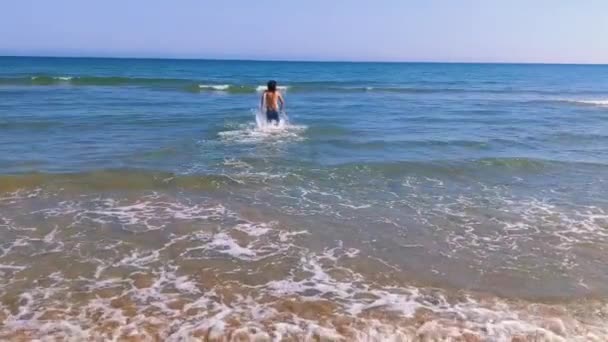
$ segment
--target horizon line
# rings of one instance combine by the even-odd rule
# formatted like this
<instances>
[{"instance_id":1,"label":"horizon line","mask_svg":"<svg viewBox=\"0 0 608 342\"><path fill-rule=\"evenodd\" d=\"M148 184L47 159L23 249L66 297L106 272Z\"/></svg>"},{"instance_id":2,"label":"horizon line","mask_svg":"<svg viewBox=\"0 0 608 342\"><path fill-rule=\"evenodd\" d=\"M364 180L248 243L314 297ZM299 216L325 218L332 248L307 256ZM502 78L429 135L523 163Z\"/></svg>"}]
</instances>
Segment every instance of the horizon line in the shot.
<instances>
[{"instance_id":1,"label":"horizon line","mask_svg":"<svg viewBox=\"0 0 608 342\"><path fill-rule=\"evenodd\" d=\"M216 61L239 62L268 62L291 63L350 63L403 64L490 64L517 65L576 65L603 66L608 65L608 63L578 62L537 62L531 61L519 62L497 61L493 62L485 61L459 61L421 60L358 60L320 59L293 59L271 58L267 59L257 58L228 58L206 57L164 57L142 56L112 56L76 55L44 55L14 54L0 54L0 58L50 58L87 59L148 60L174 60L178 61L182 60L191 61Z\"/></svg>"}]
</instances>

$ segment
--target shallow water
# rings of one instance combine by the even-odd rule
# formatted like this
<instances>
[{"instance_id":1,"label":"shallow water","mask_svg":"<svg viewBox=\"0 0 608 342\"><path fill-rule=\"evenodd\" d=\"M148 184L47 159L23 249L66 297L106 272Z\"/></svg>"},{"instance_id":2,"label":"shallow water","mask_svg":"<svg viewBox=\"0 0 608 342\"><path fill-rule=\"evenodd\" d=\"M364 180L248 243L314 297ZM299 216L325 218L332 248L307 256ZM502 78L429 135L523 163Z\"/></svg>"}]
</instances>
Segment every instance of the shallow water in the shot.
<instances>
[{"instance_id":1,"label":"shallow water","mask_svg":"<svg viewBox=\"0 0 608 342\"><path fill-rule=\"evenodd\" d=\"M149 60L0 58L0 161L0 337L7 339L63 338L103 340L322 340L605 341L608 337L608 180L608 66L530 65L294 63ZM274 128L255 116L260 86L271 76L285 87L289 120Z\"/></svg>"}]
</instances>

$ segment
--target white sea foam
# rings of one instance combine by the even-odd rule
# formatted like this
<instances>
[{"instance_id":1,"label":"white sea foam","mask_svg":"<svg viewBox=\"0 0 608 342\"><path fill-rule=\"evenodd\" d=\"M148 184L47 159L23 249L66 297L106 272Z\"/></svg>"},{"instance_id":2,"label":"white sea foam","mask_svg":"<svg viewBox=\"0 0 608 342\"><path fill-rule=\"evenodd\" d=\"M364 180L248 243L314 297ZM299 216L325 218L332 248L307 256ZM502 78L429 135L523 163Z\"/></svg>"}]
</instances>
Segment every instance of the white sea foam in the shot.
<instances>
[{"instance_id":1,"label":"white sea foam","mask_svg":"<svg viewBox=\"0 0 608 342\"><path fill-rule=\"evenodd\" d=\"M54 76L56 77L52 77L52 79L63 81L69 81L73 79L73 77L69 76ZM34 80L39 79L42 77L40 76L32 76L31 79Z\"/></svg>"},{"instance_id":2,"label":"white sea foam","mask_svg":"<svg viewBox=\"0 0 608 342\"><path fill-rule=\"evenodd\" d=\"M574 103L589 105L600 106L608 106L608 99L591 100L583 99L569 99L563 101Z\"/></svg>"},{"instance_id":3,"label":"white sea foam","mask_svg":"<svg viewBox=\"0 0 608 342\"><path fill-rule=\"evenodd\" d=\"M5 193L0 194L0 202L4 202L4 204L14 204L26 199L34 198L40 195L43 189L38 188L36 189L27 191L25 190L19 190L11 192Z\"/></svg>"},{"instance_id":4,"label":"white sea foam","mask_svg":"<svg viewBox=\"0 0 608 342\"><path fill-rule=\"evenodd\" d=\"M21 266L10 264L0 264L0 270L4 269L9 270L23 270L27 268L28 267L22 266Z\"/></svg>"},{"instance_id":5,"label":"white sea foam","mask_svg":"<svg viewBox=\"0 0 608 342\"><path fill-rule=\"evenodd\" d=\"M234 229L241 231L249 235L249 236L258 237L266 234L272 229L266 224L244 223L235 226Z\"/></svg>"},{"instance_id":6,"label":"white sea foam","mask_svg":"<svg viewBox=\"0 0 608 342\"><path fill-rule=\"evenodd\" d=\"M231 86L228 84L214 85L200 84L199 87L201 89L207 89L219 91L224 91L228 90Z\"/></svg>"},{"instance_id":7,"label":"white sea foam","mask_svg":"<svg viewBox=\"0 0 608 342\"><path fill-rule=\"evenodd\" d=\"M106 199L89 202L63 201L55 208L50 208L38 211L48 217L54 217L68 215L75 215L74 225L86 222L93 222L99 224L119 224L126 230L138 232L162 229L169 222L173 220L213 220L228 214L223 206L215 204L208 205L174 201L166 201L155 196L145 196L132 203L127 203L114 199Z\"/></svg>"},{"instance_id":8,"label":"white sea foam","mask_svg":"<svg viewBox=\"0 0 608 342\"><path fill-rule=\"evenodd\" d=\"M258 85L256 89L257 92L262 92L268 89L266 85ZM286 91L290 88L287 86L277 86L277 89L282 91Z\"/></svg>"},{"instance_id":9,"label":"white sea foam","mask_svg":"<svg viewBox=\"0 0 608 342\"><path fill-rule=\"evenodd\" d=\"M608 327L590 318L579 320L568 313L573 312L556 306L547 306L545 311L526 303L509 303L499 300L487 302L469 297L449 300L443 291L405 287L383 287L366 283L363 276L341 265L342 258L356 257L354 250L339 245L320 254L305 252L298 266L307 275L303 278L295 274L303 274L294 268L291 276L254 287L259 296L253 297L238 293L239 282L230 282L229 299L223 296L221 283L217 283L217 288L203 290L198 280L180 274L180 268L170 264L132 273L130 277L147 276L149 281L136 284L128 278L78 279L79 288L96 293L109 293L113 295L96 295L73 307L64 301L58 301L56 296L69 290L68 284L73 281L56 272L49 276L51 283L22 292L13 311L0 304L0 315L6 315L0 333L3 338L16 338L24 331L30 339L105 340L120 340L129 336L146 340L184 341L203 336L209 339L233 339L267 341L276 340L380 341L395 340L477 340L508 341L515 337L532 337L537 341L601 341L608 336ZM327 305L328 309L312 315L318 305ZM339 278L332 275L337 269L346 275ZM56 318L44 314L49 312L59 313ZM373 315L383 312L391 315L385 317ZM294 311L281 309L283 304ZM331 317L324 316L330 309Z\"/></svg>"},{"instance_id":10,"label":"white sea foam","mask_svg":"<svg viewBox=\"0 0 608 342\"><path fill-rule=\"evenodd\" d=\"M248 259L256 256L256 252L251 249L247 247L243 247L233 238L227 234L223 233L218 234L214 235L213 240L209 243L208 247L212 248L218 252L240 259Z\"/></svg>"}]
</instances>

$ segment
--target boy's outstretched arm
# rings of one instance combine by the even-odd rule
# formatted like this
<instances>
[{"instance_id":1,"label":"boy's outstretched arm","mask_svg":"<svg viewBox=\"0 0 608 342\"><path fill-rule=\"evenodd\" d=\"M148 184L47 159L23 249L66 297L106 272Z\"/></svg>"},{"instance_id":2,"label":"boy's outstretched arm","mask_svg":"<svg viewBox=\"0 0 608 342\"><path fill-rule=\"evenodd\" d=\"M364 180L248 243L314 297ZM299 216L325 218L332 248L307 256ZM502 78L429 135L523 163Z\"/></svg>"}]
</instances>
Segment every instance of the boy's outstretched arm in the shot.
<instances>
[{"instance_id":1,"label":"boy's outstretched arm","mask_svg":"<svg viewBox=\"0 0 608 342\"><path fill-rule=\"evenodd\" d=\"M281 113L283 111L285 106L285 102L283 97L281 93L279 93L278 99L280 103L280 109Z\"/></svg>"}]
</instances>

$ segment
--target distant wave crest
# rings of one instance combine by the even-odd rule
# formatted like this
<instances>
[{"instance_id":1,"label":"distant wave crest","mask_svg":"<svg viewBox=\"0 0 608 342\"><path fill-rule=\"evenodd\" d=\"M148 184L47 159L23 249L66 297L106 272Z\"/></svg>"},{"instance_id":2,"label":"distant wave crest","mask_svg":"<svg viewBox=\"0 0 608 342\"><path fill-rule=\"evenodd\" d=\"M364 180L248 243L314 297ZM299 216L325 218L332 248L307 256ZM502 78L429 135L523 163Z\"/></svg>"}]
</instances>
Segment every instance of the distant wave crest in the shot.
<instances>
[{"instance_id":1,"label":"distant wave crest","mask_svg":"<svg viewBox=\"0 0 608 342\"><path fill-rule=\"evenodd\" d=\"M267 88L267 86L263 85L259 85L261 86L257 86L256 89L257 92L262 92L266 90ZM278 89L282 91L286 91L290 88L287 86L277 86L277 90Z\"/></svg>"},{"instance_id":2,"label":"distant wave crest","mask_svg":"<svg viewBox=\"0 0 608 342\"><path fill-rule=\"evenodd\" d=\"M211 90L224 91L229 89L230 87L230 85L226 84L218 85L214 85L200 84L199 87L201 89L207 89Z\"/></svg>"},{"instance_id":3,"label":"distant wave crest","mask_svg":"<svg viewBox=\"0 0 608 342\"><path fill-rule=\"evenodd\" d=\"M204 92L208 91L215 92L240 93L260 93L267 89L267 85L243 84L235 84L208 82L190 79L150 78L115 76L59 76L36 75L27 77L0 77L0 85L52 86L57 85L86 86L131 86L155 88L162 88L170 90L179 90L191 92ZM370 92L413 93L441 93L446 92L455 93L466 92L470 90L445 87L430 88L426 87L410 87L357 85L335 82L296 82L286 85L281 85L277 87L282 92L310 92L327 91L348 93L357 92Z\"/></svg>"},{"instance_id":4,"label":"distant wave crest","mask_svg":"<svg viewBox=\"0 0 608 342\"><path fill-rule=\"evenodd\" d=\"M115 87L138 87L191 92L259 93L266 89L266 85L262 85L236 81L232 83L228 83L202 79L156 78L117 76L105 75L101 76L71 75L32 75L21 77L0 77L0 85L37 86L92 86ZM560 99L559 95L564 96L564 91L551 91L534 89L516 90L509 88L492 87L483 89L439 83L431 85L412 85L370 84L349 82L317 81L290 82L279 86L278 89L284 92L323 92L328 91L340 93L364 93L369 92L407 94L437 94L448 93L452 94L471 93L506 94L520 95L525 94L533 94L540 97L534 101L566 102L598 106L608 106L608 99ZM585 91L580 93L575 92L567 93L576 96L588 95L594 92Z\"/></svg>"},{"instance_id":5,"label":"distant wave crest","mask_svg":"<svg viewBox=\"0 0 608 342\"><path fill-rule=\"evenodd\" d=\"M604 106L608 106L608 99L590 100L586 100L582 99L580 100L571 99L567 100L563 100L567 102L582 104L585 105Z\"/></svg>"}]
</instances>

